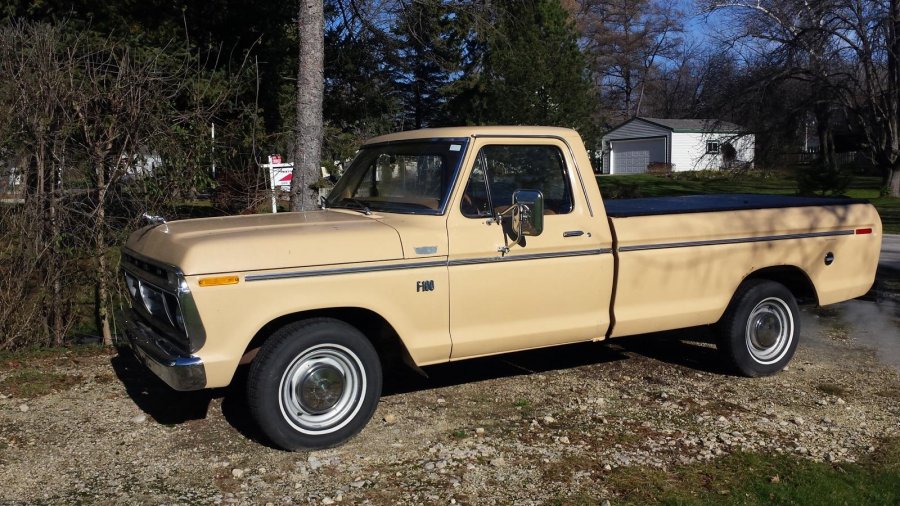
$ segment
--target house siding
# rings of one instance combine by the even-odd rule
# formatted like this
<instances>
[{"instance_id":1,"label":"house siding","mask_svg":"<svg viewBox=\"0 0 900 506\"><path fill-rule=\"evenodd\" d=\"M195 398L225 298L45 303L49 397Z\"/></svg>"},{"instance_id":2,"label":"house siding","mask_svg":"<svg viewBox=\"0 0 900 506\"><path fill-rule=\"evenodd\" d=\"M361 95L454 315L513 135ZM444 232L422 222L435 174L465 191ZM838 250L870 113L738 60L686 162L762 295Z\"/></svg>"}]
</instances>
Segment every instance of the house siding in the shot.
<instances>
[{"instance_id":1,"label":"house siding","mask_svg":"<svg viewBox=\"0 0 900 506\"><path fill-rule=\"evenodd\" d=\"M730 142L736 148L738 161L752 163L754 158L754 149L755 137L751 135L744 135L736 138L734 134L722 133L674 133L672 141L672 161L675 171L708 170L717 170L723 166L722 154L706 154L706 142L712 140L717 140L721 143Z\"/></svg>"},{"instance_id":2,"label":"house siding","mask_svg":"<svg viewBox=\"0 0 900 506\"><path fill-rule=\"evenodd\" d=\"M602 172L609 174L616 163L617 152L609 150L616 141L665 138L667 161L673 164L673 171L718 170L723 166L722 153L706 154L706 143L710 140L717 140L721 143L730 142L737 150L736 161L753 163L755 151L755 135L742 135L726 132L716 132L676 130L641 119L635 118L603 136ZM620 143L620 147L627 143Z\"/></svg>"},{"instance_id":3,"label":"house siding","mask_svg":"<svg viewBox=\"0 0 900 506\"><path fill-rule=\"evenodd\" d=\"M706 140L716 138L718 136L709 134L697 133L674 133L672 141L672 155L671 160L674 165L673 170L679 172L684 171L699 170L718 167L716 156L709 156L705 155L706 145Z\"/></svg>"}]
</instances>

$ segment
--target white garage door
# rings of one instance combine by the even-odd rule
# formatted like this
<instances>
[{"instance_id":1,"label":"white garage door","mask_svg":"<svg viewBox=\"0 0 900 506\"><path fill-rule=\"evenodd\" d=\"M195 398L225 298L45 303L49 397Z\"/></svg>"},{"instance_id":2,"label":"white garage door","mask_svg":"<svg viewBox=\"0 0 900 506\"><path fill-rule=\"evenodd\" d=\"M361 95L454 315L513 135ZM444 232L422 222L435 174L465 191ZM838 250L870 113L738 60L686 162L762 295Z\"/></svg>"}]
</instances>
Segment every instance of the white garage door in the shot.
<instances>
[{"instance_id":1,"label":"white garage door","mask_svg":"<svg viewBox=\"0 0 900 506\"><path fill-rule=\"evenodd\" d=\"M612 174L645 173L649 163L656 162L665 162L665 138L650 139L623 141L611 141L612 159Z\"/></svg>"}]
</instances>

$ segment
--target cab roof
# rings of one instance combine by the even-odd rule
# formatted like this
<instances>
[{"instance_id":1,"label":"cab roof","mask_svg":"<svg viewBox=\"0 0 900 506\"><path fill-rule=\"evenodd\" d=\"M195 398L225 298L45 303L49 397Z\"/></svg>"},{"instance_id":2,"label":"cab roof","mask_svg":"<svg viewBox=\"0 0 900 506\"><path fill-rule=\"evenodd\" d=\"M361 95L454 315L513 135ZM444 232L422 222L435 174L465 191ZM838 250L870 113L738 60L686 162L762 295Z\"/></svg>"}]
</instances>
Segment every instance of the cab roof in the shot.
<instances>
[{"instance_id":1,"label":"cab roof","mask_svg":"<svg viewBox=\"0 0 900 506\"><path fill-rule=\"evenodd\" d=\"M559 137L580 141L580 136L575 130L566 128L538 126L462 126L460 127L430 128L400 132L379 136L366 141L364 145L421 139L450 138L461 138L485 136L534 137Z\"/></svg>"}]
</instances>

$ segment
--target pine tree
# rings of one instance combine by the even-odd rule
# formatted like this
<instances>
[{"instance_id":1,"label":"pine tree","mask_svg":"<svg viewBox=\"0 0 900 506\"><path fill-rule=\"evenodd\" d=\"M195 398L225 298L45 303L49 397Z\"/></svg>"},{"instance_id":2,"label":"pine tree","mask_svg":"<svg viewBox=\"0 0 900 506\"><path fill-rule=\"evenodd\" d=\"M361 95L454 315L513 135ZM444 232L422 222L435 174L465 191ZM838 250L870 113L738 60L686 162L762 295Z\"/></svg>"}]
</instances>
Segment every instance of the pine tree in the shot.
<instances>
[{"instance_id":1,"label":"pine tree","mask_svg":"<svg viewBox=\"0 0 900 506\"><path fill-rule=\"evenodd\" d=\"M397 84L404 103L403 128L421 128L429 126L439 126L447 122L446 99L447 89L452 80L452 74L458 70L462 56L462 49L458 30L456 25L457 17L450 6L441 0L416 0L405 6L396 14L397 20L393 32L398 45L394 64Z\"/></svg>"},{"instance_id":2,"label":"pine tree","mask_svg":"<svg viewBox=\"0 0 900 506\"><path fill-rule=\"evenodd\" d=\"M470 66L478 72L471 72L459 82L467 84L468 89L461 93L456 102L465 122L485 124L533 124L570 127L579 130L585 138L594 136L594 113L597 109L597 101L587 74L585 59L579 49L573 24L558 0L536 0L515 3L515 8L494 12L493 28L480 35L482 51L480 64Z\"/></svg>"}]
</instances>

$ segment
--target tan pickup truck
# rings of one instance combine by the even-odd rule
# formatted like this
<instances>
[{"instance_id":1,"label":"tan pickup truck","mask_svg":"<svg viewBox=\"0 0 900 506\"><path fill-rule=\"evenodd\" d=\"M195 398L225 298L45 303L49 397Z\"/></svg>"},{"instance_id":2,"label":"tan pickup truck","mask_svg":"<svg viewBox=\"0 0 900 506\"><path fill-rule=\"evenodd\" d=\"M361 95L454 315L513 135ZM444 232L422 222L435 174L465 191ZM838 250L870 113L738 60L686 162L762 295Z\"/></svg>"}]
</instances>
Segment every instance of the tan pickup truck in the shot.
<instances>
[{"instance_id":1,"label":"tan pickup truck","mask_svg":"<svg viewBox=\"0 0 900 506\"><path fill-rule=\"evenodd\" d=\"M863 295L873 283L881 241L881 220L872 206L862 200L749 195L690 196L604 202L579 134L567 129L532 127L465 127L411 131L368 140L318 211L184 220L150 225L132 233L123 251L122 268L133 306L125 334L139 360L175 390L190 390L228 386L240 364L249 364L247 390L252 416L270 441L286 450L336 446L362 429L374 412L381 392L382 371L403 361L417 369L433 364L514 351L704 325L716 325L723 357L736 372L753 377L779 372L793 356L799 337L798 303L826 305Z\"/></svg>"}]
</instances>

